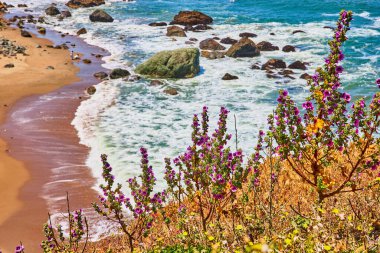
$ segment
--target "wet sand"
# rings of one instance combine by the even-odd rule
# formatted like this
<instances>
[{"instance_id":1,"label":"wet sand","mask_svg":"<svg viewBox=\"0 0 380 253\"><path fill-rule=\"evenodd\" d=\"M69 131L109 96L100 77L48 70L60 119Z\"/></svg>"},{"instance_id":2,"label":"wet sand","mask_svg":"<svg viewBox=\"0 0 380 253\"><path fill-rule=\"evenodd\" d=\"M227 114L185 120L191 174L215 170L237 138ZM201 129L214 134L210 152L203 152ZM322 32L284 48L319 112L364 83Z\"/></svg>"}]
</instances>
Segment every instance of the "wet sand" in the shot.
<instances>
[{"instance_id":1,"label":"wet sand","mask_svg":"<svg viewBox=\"0 0 380 253\"><path fill-rule=\"evenodd\" d=\"M0 195L0 248L5 253L14 251L14 247L22 241L28 252L39 252L39 244L43 238L42 226L47 220L47 212L55 213L64 212L66 204L65 200L66 192L69 192L72 209L85 208L90 208L91 202L96 201L97 193L92 188L95 182L89 168L85 166L88 151L86 147L80 145L76 132L71 123L76 110L80 103L86 97L85 88L100 82L93 77L93 73L102 70L100 58L95 58L93 54L108 54L100 48L89 46L80 39L72 36L61 37L58 33L49 30L44 37L48 39L21 37L18 29L8 28L0 32L0 36L16 41L18 45L27 47L27 56L20 56L10 58L1 56L0 65ZM91 59L92 64L84 64L80 62L72 63L69 50L48 48L47 45L58 45L65 43L70 46L76 44L71 50L83 54L83 58ZM4 69L3 65L14 62L15 68ZM33 33L32 26L27 28ZM52 65L55 69L46 69ZM41 48L36 47L41 44Z\"/></svg>"}]
</instances>

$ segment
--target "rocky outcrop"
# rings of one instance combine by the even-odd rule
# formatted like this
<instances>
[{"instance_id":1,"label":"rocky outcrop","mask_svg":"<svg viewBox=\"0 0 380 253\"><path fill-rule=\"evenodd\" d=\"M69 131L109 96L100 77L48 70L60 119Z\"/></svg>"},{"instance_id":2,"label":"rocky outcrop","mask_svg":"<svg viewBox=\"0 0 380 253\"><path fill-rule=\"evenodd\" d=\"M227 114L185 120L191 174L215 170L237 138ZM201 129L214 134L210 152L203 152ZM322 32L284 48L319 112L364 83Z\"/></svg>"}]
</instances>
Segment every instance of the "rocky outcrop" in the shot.
<instances>
[{"instance_id":1,"label":"rocky outcrop","mask_svg":"<svg viewBox=\"0 0 380 253\"><path fill-rule=\"evenodd\" d=\"M233 39L229 37L225 38L224 38L220 40L220 43L233 45L234 44L238 42L238 40Z\"/></svg>"},{"instance_id":2,"label":"rocky outcrop","mask_svg":"<svg viewBox=\"0 0 380 253\"><path fill-rule=\"evenodd\" d=\"M257 35L253 33L247 32L243 32L245 33L241 33L240 32L239 37L246 37L250 38L257 37Z\"/></svg>"},{"instance_id":3,"label":"rocky outcrop","mask_svg":"<svg viewBox=\"0 0 380 253\"><path fill-rule=\"evenodd\" d=\"M167 23L165 22L152 22L154 23L150 23L149 26L158 27L163 26L167 26Z\"/></svg>"},{"instance_id":4,"label":"rocky outcrop","mask_svg":"<svg viewBox=\"0 0 380 253\"><path fill-rule=\"evenodd\" d=\"M222 78L222 80L234 80L239 79L238 76L232 75L228 73L226 73Z\"/></svg>"},{"instance_id":5,"label":"rocky outcrop","mask_svg":"<svg viewBox=\"0 0 380 253\"><path fill-rule=\"evenodd\" d=\"M260 55L260 52L253 41L248 38L244 37L238 42L231 46L226 53L227 56L236 58L241 57L254 57Z\"/></svg>"},{"instance_id":6,"label":"rocky outcrop","mask_svg":"<svg viewBox=\"0 0 380 253\"><path fill-rule=\"evenodd\" d=\"M262 65L261 69L263 70L270 69L282 68L286 68L286 64L283 60L279 59L271 59L266 62L266 63Z\"/></svg>"},{"instance_id":7,"label":"rocky outcrop","mask_svg":"<svg viewBox=\"0 0 380 253\"><path fill-rule=\"evenodd\" d=\"M115 70L114 68L110 74L110 78L113 79L117 79L126 77L130 75L130 72L127 70L119 68L116 68Z\"/></svg>"},{"instance_id":8,"label":"rocky outcrop","mask_svg":"<svg viewBox=\"0 0 380 253\"><path fill-rule=\"evenodd\" d=\"M166 36L175 37L186 37L186 33L185 33L184 29L180 28L182 27L176 26L169 26L171 27L167 27L167 31Z\"/></svg>"},{"instance_id":9,"label":"rocky outcrop","mask_svg":"<svg viewBox=\"0 0 380 253\"><path fill-rule=\"evenodd\" d=\"M99 6L106 3L105 2L104 0L71 0L65 4L67 5L67 6L74 9L84 7L92 7Z\"/></svg>"},{"instance_id":10,"label":"rocky outcrop","mask_svg":"<svg viewBox=\"0 0 380 253\"><path fill-rule=\"evenodd\" d=\"M279 47L273 45L269 42L265 41L263 41L257 44L257 48L261 51L274 51L279 50Z\"/></svg>"},{"instance_id":11,"label":"rocky outcrop","mask_svg":"<svg viewBox=\"0 0 380 253\"><path fill-rule=\"evenodd\" d=\"M204 50L224 50L227 49L216 41L217 40L212 39L207 39L200 42L199 47Z\"/></svg>"},{"instance_id":12,"label":"rocky outcrop","mask_svg":"<svg viewBox=\"0 0 380 253\"><path fill-rule=\"evenodd\" d=\"M167 51L163 51L156 54L145 62L141 64L136 68L135 72L139 74L149 76L163 78L188 78L193 77L200 72L199 59L199 50L195 48L185 48L181 49Z\"/></svg>"},{"instance_id":13,"label":"rocky outcrop","mask_svg":"<svg viewBox=\"0 0 380 253\"><path fill-rule=\"evenodd\" d=\"M304 63L300 61L298 61L291 63L288 67L288 68L293 69L297 69L306 70L307 68L305 64L306 63Z\"/></svg>"},{"instance_id":14,"label":"rocky outcrop","mask_svg":"<svg viewBox=\"0 0 380 253\"><path fill-rule=\"evenodd\" d=\"M86 28L82 28L78 30L77 33L78 36L84 34L88 33L87 32Z\"/></svg>"},{"instance_id":15,"label":"rocky outcrop","mask_svg":"<svg viewBox=\"0 0 380 253\"><path fill-rule=\"evenodd\" d=\"M61 14L61 13L58 8L54 6L51 6L46 9L45 10L46 15L53 16L55 16Z\"/></svg>"},{"instance_id":16,"label":"rocky outcrop","mask_svg":"<svg viewBox=\"0 0 380 253\"><path fill-rule=\"evenodd\" d=\"M201 56L212 60L214 59L218 59L223 58L225 57L225 53L224 52L216 51L201 51Z\"/></svg>"},{"instance_id":17,"label":"rocky outcrop","mask_svg":"<svg viewBox=\"0 0 380 253\"><path fill-rule=\"evenodd\" d=\"M295 52L296 51L294 46L288 45L287 45L283 47L282 50L284 52Z\"/></svg>"},{"instance_id":18,"label":"rocky outcrop","mask_svg":"<svg viewBox=\"0 0 380 253\"><path fill-rule=\"evenodd\" d=\"M92 22L113 22L114 20L110 15L103 10L97 9L99 10L95 10L89 17Z\"/></svg>"},{"instance_id":19,"label":"rocky outcrop","mask_svg":"<svg viewBox=\"0 0 380 253\"><path fill-rule=\"evenodd\" d=\"M169 24L175 24L187 26L185 25L192 25L190 26L201 24L205 24L205 25L213 23L213 19L209 16L201 12L197 11L180 11L174 18L172 22Z\"/></svg>"}]
</instances>

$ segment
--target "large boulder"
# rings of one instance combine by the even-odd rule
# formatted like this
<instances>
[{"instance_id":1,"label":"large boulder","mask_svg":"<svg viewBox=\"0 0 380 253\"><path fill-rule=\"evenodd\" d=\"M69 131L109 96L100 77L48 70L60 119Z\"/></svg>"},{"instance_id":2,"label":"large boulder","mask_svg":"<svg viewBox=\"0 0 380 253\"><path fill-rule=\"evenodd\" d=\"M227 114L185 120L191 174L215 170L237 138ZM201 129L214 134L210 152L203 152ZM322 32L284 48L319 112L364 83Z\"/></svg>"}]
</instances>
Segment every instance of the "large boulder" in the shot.
<instances>
[{"instance_id":1,"label":"large boulder","mask_svg":"<svg viewBox=\"0 0 380 253\"><path fill-rule=\"evenodd\" d=\"M101 5L106 3L105 2L104 0L70 0L66 5L71 8L75 8L73 9L84 7L93 7Z\"/></svg>"},{"instance_id":2,"label":"large boulder","mask_svg":"<svg viewBox=\"0 0 380 253\"><path fill-rule=\"evenodd\" d=\"M45 8L45 12L47 15L54 16L61 14L61 13L58 8L54 6L52 6L48 7L46 10Z\"/></svg>"},{"instance_id":3,"label":"large boulder","mask_svg":"<svg viewBox=\"0 0 380 253\"><path fill-rule=\"evenodd\" d=\"M280 68L286 68L286 64L283 60L279 59L272 59L268 60L265 64L264 63L261 69L263 70L277 68L275 69Z\"/></svg>"},{"instance_id":4,"label":"large boulder","mask_svg":"<svg viewBox=\"0 0 380 253\"><path fill-rule=\"evenodd\" d=\"M284 52L295 52L296 51L295 47L290 45L287 45L283 47L282 50Z\"/></svg>"},{"instance_id":5,"label":"large boulder","mask_svg":"<svg viewBox=\"0 0 380 253\"><path fill-rule=\"evenodd\" d=\"M180 37L186 37L186 33L185 33L184 29L180 28L182 27L176 26L169 26L168 28L167 26L167 31L166 36L168 36L173 37L171 36Z\"/></svg>"},{"instance_id":6,"label":"large boulder","mask_svg":"<svg viewBox=\"0 0 380 253\"><path fill-rule=\"evenodd\" d=\"M180 49L168 51L163 51L156 54L145 62L139 65L135 70L136 73L153 77L164 78L189 78L193 77L200 72L199 59L199 50L195 48L183 48L185 49Z\"/></svg>"},{"instance_id":7,"label":"large boulder","mask_svg":"<svg viewBox=\"0 0 380 253\"><path fill-rule=\"evenodd\" d=\"M211 24L214 20L209 16L201 12L197 11L180 11L174 18L171 24L186 25L191 25L206 24Z\"/></svg>"},{"instance_id":8,"label":"large boulder","mask_svg":"<svg viewBox=\"0 0 380 253\"><path fill-rule=\"evenodd\" d=\"M293 69L297 69L306 70L307 68L305 64L306 63L304 63L300 61L296 61L292 63L288 66L288 68Z\"/></svg>"},{"instance_id":9,"label":"large boulder","mask_svg":"<svg viewBox=\"0 0 380 253\"><path fill-rule=\"evenodd\" d=\"M99 10L95 10L89 17L92 22L113 22L114 20L110 15L103 10L97 9Z\"/></svg>"},{"instance_id":10,"label":"large boulder","mask_svg":"<svg viewBox=\"0 0 380 253\"><path fill-rule=\"evenodd\" d=\"M265 41L263 41L257 44L257 48L261 51L272 51L279 50L279 47L273 45L269 42Z\"/></svg>"},{"instance_id":11,"label":"large boulder","mask_svg":"<svg viewBox=\"0 0 380 253\"><path fill-rule=\"evenodd\" d=\"M236 43L231 46L226 53L227 56L236 58L241 57L252 57L260 55L260 52L253 41L246 37L244 37Z\"/></svg>"},{"instance_id":12,"label":"large boulder","mask_svg":"<svg viewBox=\"0 0 380 253\"><path fill-rule=\"evenodd\" d=\"M130 72L127 70L119 68L115 68L117 69L113 69L110 74L110 78L113 79L117 79L126 77L130 75Z\"/></svg>"},{"instance_id":13,"label":"large boulder","mask_svg":"<svg viewBox=\"0 0 380 253\"><path fill-rule=\"evenodd\" d=\"M206 39L202 41L201 41L199 45L201 49L206 50L222 50L227 49L216 41L217 40L211 39Z\"/></svg>"}]
</instances>

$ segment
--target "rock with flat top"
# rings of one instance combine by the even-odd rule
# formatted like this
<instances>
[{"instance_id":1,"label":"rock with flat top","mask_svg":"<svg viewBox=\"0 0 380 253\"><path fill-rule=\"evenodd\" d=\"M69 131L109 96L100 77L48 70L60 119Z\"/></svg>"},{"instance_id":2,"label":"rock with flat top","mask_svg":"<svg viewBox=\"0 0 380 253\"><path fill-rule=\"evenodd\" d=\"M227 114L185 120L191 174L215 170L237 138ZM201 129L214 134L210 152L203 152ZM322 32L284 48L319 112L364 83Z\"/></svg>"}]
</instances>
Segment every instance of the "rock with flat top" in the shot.
<instances>
[{"instance_id":1,"label":"rock with flat top","mask_svg":"<svg viewBox=\"0 0 380 253\"><path fill-rule=\"evenodd\" d=\"M205 25L213 23L213 19L209 16L201 12L197 11L180 11L174 18L172 22L169 24L175 24L187 26L185 25L192 25L190 26L201 24L205 24Z\"/></svg>"},{"instance_id":2,"label":"rock with flat top","mask_svg":"<svg viewBox=\"0 0 380 253\"><path fill-rule=\"evenodd\" d=\"M105 1L103 0L70 0L70 1L66 3L66 7L67 6L74 9L86 7L92 7L99 6L105 4Z\"/></svg>"},{"instance_id":3,"label":"rock with flat top","mask_svg":"<svg viewBox=\"0 0 380 253\"><path fill-rule=\"evenodd\" d=\"M216 40L212 39L206 39L202 41L201 41L199 45L200 48L204 50L224 50L225 48L225 47L218 43Z\"/></svg>"},{"instance_id":4,"label":"rock with flat top","mask_svg":"<svg viewBox=\"0 0 380 253\"><path fill-rule=\"evenodd\" d=\"M173 37L173 36L176 37L186 37L186 33L185 33L184 29L180 28L182 27L176 26L169 26L171 27L167 27L167 31L166 36Z\"/></svg>"}]
</instances>

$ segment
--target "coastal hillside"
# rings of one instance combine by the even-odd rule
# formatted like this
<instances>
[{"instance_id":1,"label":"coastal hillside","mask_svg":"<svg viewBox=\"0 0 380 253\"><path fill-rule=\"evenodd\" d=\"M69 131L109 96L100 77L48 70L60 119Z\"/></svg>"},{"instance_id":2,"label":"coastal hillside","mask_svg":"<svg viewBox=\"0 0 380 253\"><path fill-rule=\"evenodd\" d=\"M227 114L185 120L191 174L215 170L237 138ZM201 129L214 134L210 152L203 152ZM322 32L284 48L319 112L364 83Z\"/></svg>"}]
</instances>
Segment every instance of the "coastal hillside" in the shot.
<instances>
[{"instance_id":1,"label":"coastal hillside","mask_svg":"<svg viewBox=\"0 0 380 253\"><path fill-rule=\"evenodd\" d=\"M376 1L337 2L333 1L275 1L223 0L217 3L210 0L183 1L55 0L14 0L0 3L0 148L0 252L335 252L380 252L380 59L378 43L380 39L380 4Z\"/></svg>"}]
</instances>

